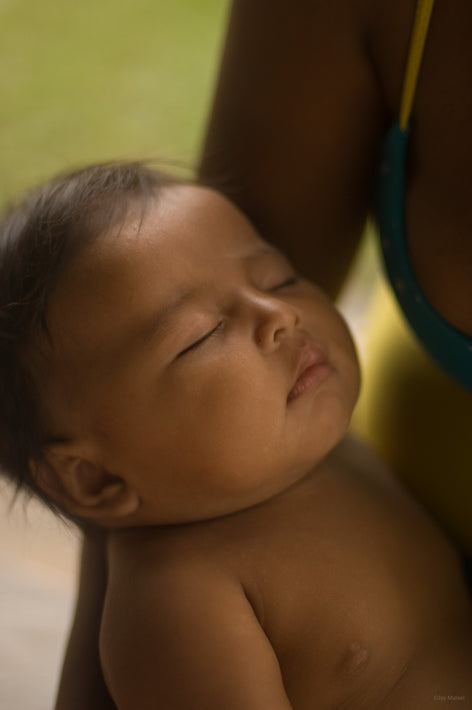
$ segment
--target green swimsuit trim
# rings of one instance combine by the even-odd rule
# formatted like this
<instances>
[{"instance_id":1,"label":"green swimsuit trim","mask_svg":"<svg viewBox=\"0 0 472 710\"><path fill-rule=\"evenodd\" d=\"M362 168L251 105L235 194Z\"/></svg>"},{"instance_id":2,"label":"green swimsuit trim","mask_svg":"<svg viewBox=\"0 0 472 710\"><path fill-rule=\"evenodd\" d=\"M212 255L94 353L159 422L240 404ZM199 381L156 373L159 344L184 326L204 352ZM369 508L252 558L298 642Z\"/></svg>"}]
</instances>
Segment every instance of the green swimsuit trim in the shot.
<instances>
[{"instance_id":1,"label":"green swimsuit trim","mask_svg":"<svg viewBox=\"0 0 472 710\"><path fill-rule=\"evenodd\" d=\"M459 331L441 317L428 301L421 289L414 274L409 257L405 226L405 163L408 138L408 129L402 130L398 122L391 127L383 142L377 188L376 214L385 269L399 303L409 323L426 349L442 368L463 385L472 390L472 338Z\"/></svg>"}]
</instances>

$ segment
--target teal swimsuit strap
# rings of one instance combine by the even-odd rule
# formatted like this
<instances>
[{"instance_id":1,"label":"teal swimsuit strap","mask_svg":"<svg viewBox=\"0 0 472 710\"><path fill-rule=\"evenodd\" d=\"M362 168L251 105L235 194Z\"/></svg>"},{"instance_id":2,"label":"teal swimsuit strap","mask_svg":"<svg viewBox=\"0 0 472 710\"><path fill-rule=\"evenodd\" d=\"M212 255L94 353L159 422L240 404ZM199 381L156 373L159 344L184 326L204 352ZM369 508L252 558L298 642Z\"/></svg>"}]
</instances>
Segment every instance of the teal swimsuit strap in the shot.
<instances>
[{"instance_id":1,"label":"teal swimsuit strap","mask_svg":"<svg viewBox=\"0 0 472 710\"><path fill-rule=\"evenodd\" d=\"M417 281L411 265L405 229L405 170L406 154L409 131L409 121L430 20L435 0L418 0L404 81L399 119L392 127L384 139L377 186L376 214L380 235L385 268L393 289L406 318L425 347L442 368L466 387L472 389L472 338L459 331L441 317L428 301Z\"/></svg>"},{"instance_id":2,"label":"teal swimsuit strap","mask_svg":"<svg viewBox=\"0 0 472 710\"><path fill-rule=\"evenodd\" d=\"M376 213L381 239L381 244L386 271L402 310L413 329L433 358L441 365L443 369L468 388L472 389L472 338L459 331L441 317L437 311L433 308L420 288L413 271L409 256L406 236L404 210L405 198L405 166L408 129L403 130L397 121L384 139L378 181L377 208Z\"/></svg>"}]
</instances>

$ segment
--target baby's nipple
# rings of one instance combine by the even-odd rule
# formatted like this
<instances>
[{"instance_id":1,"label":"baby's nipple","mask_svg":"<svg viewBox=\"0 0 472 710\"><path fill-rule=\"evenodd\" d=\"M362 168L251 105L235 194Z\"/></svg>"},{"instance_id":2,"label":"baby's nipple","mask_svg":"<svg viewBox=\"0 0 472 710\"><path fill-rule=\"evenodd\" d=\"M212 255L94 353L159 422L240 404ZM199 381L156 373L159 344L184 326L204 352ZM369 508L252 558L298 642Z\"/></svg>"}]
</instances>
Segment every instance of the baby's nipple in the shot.
<instances>
[{"instance_id":1,"label":"baby's nipple","mask_svg":"<svg viewBox=\"0 0 472 710\"><path fill-rule=\"evenodd\" d=\"M339 673L345 676L350 676L359 673L367 666L370 656L369 648L357 641L350 644L340 662L338 668Z\"/></svg>"}]
</instances>

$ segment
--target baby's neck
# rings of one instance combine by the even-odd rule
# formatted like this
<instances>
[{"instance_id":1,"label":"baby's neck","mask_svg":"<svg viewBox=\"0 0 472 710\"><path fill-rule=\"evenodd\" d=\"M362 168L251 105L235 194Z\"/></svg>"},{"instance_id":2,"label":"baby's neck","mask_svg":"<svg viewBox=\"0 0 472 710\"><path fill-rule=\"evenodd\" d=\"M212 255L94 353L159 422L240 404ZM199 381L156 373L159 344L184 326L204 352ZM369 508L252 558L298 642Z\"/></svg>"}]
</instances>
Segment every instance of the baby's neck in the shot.
<instances>
[{"instance_id":1,"label":"baby's neck","mask_svg":"<svg viewBox=\"0 0 472 710\"><path fill-rule=\"evenodd\" d=\"M272 503L277 500L281 501L292 496L296 496L307 487L311 487L316 484L317 479L323 479L340 466L344 467L353 461L359 454L360 445L349 433L319 462L299 474L295 481L290 483L286 488L254 504L223 515L200 519L191 520L177 523L140 523L133 525L116 528L109 532L116 544L134 544L134 540L142 540L149 536L153 536L171 529L188 528L192 526L202 526L213 523L218 520L240 516L250 509L256 510Z\"/></svg>"}]
</instances>

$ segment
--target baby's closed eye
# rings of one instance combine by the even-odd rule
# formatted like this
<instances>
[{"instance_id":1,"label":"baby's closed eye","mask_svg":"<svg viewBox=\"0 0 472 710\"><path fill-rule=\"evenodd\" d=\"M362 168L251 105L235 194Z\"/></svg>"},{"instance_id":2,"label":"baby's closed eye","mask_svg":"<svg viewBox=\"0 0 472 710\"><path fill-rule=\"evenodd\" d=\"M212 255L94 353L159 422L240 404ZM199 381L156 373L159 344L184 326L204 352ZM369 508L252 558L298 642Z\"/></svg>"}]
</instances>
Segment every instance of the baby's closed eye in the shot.
<instances>
[{"instance_id":1,"label":"baby's closed eye","mask_svg":"<svg viewBox=\"0 0 472 710\"><path fill-rule=\"evenodd\" d=\"M298 283L300 279L298 275L294 273L293 274L271 288L269 292L273 292L295 285Z\"/></svg>"},{"instance_id":2,"label":"baby's closed eye","mask_svg":"<svg viewBox=\"0 0 472 710\"><path fill-rule=\"evenodd\" d=\"M225 321L221 320L212 328L199 337L177 354L177 359L189 352L197 348L214 335L215 335L222 326Z\"/></svg>"}]
</instances>

